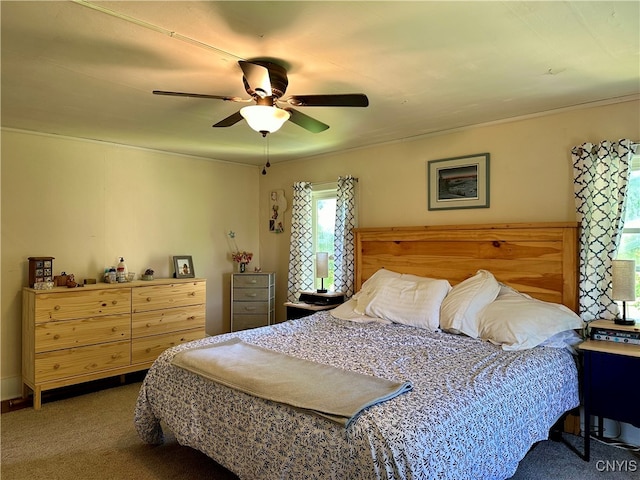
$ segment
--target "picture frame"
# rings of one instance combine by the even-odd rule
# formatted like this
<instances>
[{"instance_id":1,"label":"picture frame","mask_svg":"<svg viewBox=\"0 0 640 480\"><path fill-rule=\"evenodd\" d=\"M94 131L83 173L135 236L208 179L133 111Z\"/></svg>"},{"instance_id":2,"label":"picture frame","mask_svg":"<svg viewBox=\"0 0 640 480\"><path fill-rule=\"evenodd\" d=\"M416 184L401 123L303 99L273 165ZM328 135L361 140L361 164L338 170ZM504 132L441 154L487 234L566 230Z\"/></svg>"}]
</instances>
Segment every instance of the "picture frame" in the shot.
<instances>
[{"instance_id":1,"label":"picture frame","mask_svg":"<svg viewBox=\"0 0 640 480\"><path fill-rule=\"evenodd\" d=\"M284 233L284 213L287 208L287 201L284 195L284 190L275 190L270 192L269 203L269 233Z\"/></svg>"},{"instance_id":2,"label":"picture frame","mask_svg":"<svg viewBox=\"0 0 640 480\"><path fill-rule=\"evenodd\" d=\"M175 278L194 278L195 276L194 268L192 258L192 256L188 255L179 255L177 256L173 256L174 269L175 273Z\"/></svg>"},{"instance_id":3,"label":"picture frame","mask_svg":"<svg viewBox=\"0 0 640 480\"><path fill-rule=\"evenodd\" d=\"M488 208L490 204L489 188L490 154L486 153L477 154L427 161L428 210L443 210L477 208Z\"/></svg>"}]
</instances>

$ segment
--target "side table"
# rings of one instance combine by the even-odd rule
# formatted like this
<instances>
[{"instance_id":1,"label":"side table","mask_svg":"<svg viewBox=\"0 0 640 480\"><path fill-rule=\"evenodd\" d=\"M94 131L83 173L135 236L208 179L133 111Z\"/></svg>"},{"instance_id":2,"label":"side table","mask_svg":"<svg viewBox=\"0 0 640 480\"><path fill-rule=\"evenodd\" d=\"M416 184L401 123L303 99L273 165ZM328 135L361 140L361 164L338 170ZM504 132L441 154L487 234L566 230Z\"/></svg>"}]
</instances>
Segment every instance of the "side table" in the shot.
<instances>
[{"instance_id":1,"label":"side table","mask_svg":"<svg viewBox=\"0 0 640 480\"><path fill-rule=\"evenodd\" d=\"M602 340L589 339L577 346L582 354L583 368L583 388L585 460L589 462L590 450L590 427L592 414L598 416L598 435L603 436L603 417L640 427L640 410L637 403L640 398L640 382L636 379L640 370L640 345ZM622 331L640 332L640 325L628 326L617 325L611 320L597 320L590 322L590 328L596 327Z\"/></svg>"},{"instance_id":2,"label":"side table","mask_svg":"<svg viewBox=\"0 0 640 480\"><path fill-rule=\"evenodd\" d=\"M321 311L333 309L344 302L344 294L341 292L336 292L318 293L314 291L302 291L298 302L284 302L287 309L287 320L298 319L312 314Z\"/></svg>"}]
</instances>

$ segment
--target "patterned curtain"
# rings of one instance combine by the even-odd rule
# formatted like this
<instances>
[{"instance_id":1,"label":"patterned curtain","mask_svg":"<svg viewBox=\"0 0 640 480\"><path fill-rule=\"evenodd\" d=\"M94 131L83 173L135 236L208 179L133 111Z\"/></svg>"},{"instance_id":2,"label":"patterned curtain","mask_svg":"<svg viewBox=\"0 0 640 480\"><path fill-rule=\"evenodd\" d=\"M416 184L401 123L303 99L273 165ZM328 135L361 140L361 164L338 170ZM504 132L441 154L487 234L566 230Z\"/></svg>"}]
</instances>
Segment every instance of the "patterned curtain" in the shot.
<instances>
[{"instance_id":1,"label":"patterned curtain","mask_svg":"<svg viewBox=\"0 0 640 480\"><path fill-rule=\"evenodd\" d=\"M357 227L356 186L358 179L351 176L338 177L337 188L334 251L334 290L343 292L346 298L350 298L354 293L354 282L355 278L354 269L355 260L354 253L354 239L353 228Z\"/></svg>"},{"instance_id":2,"label":"patterned curtain","mask_svg":"<svg viewBox=\"0 0 640 480\"><path fill-rule=\"evenodd\" d=\"M312 220L312 197L311 182L296 182L293 186L292 215L288 279L288 301L294 302L298 300L299 292L303 290L313 290L313 243Z\"/></svg>"},{"instance_id":3,"label":"patterned curtain","mask_svg":"<svg viewBox=\"0 0 640 480\"><path fill-rule=\"evenodd\" d=\"M579 304L581 318L586 321L597 319L614 319L619 311L617 304L613 301L611 287L612 265L619 243L624 221L625 202L630 174L631 159L636 147L630 140L624 139L616 142L603 141L598 144L585 143L572 149L575 200L580 227Z\"/></svg>"}]
</instances>

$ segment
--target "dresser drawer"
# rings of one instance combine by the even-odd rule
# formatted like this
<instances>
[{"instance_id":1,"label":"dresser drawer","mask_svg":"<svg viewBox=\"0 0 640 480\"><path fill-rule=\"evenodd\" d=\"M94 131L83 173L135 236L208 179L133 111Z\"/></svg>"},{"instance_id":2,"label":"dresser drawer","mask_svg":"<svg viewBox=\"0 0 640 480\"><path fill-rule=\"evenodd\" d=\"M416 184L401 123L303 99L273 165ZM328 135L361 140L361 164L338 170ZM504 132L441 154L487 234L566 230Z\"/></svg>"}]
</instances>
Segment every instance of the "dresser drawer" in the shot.
<instances>
[{"instance_id":1,"label":"dresser drawer","mask_svg":"<svg viewBox=\"0 0 640 480\"><path fill-rule=\"evenodd\" d=\"M86 318L82 319L40 323L35 325L35 353L61 349L130 339L131 329L130 325L131 317L129 313L111 316Z\"/></svg>"},{"instance_id":2,"label":"dresser drawer","mask_svg":"<svg viewBox=\"0 0 640 480\"><path fill-rule=\"evenodd\" d=\"M35 382L42 382L80 375L89 374L103 370L130 365L130 341L125 341L117 342L42 353L35 354Z\"/></svg>"},{"instance_id":3,"label":"dresser drawer","mask_svg":"<svg viewBox=\"0 0 640 480\"><path fill-rule=\"evenodd\" d=\"M132 288L132 312L137 312L154 310L206 303L206 282L191 282L187 283L181 283L143 287Z\"/></svg>"},{"instance_id":4,"label":"dresser drawer","mask_svg":"<svg viewBox=\"0 0 640 480\"><path fill-rule=\"evenodd\" d=\"M200 327L204 331L205 323L206 309L204 304L167 309L158 311L153 311L134 313L132 317L132 337L135 338L197 328Z\"/></svg>"},{"instance_id":5,"label":"dresser drawer","mask_svg":"<svg viewBox=\"0 0 640 480\"><path fill-rule=\"evenodd\" d=\"M262 288L268 287L270 284L270 279L273 276L266 274L239 274L233 276L233 281L234 287L247 288L255 287Z\"/></svg>"},{"instance_id":6,"label":"dresser drawer","mask_svg":"<svg viewBox=\"0 0 640 480\"><path fill-rule=\"evenodd\" d=\"M261 288L234 288L233 293L233 297L234 301L247 301L264 302L269 300L269 289Z\"/></svg>"},{"instance_id":7,"label":"dresser drawer","mask_svg":"<svg viewBox=\"0 0 640 480\"><path fill-rule=\"evenodd\" d=\"M35 306L34 317L35 323L101 316L129 313L131 306L131 288L120 288L97 290L85 290L78 288L62 290L65 293L50 293L37 295L37 302Z\"/></svg>"},{"instance_id":8,"label":"dresser drawer","mask_svg":"<svg viewBox=\"0 0 640 480\"><path fill-rule=\"evenodd\" d=\"M244 330L259 327L265 326L269 325L269 315L234 315L233 320L233 331Z\"/></svg>"},{"instance_id":9,"label":"dresser drawer","mask_svg":"<svg viewBox=\"0 0 640 480\"><path fill-rule=\"evenodd\" d=\"M203 328L147 337L132 340L132 364L145 363L151 363L165 350L171 347L190 341L205 338L205 333Z\"/></svg>"},{"instance_id":10,"label":"dresser drawer","mask_svg":"<svg viewBox=\"0 0 640 480\"><path fill-rule=\"evenodd\" d=\"M269 303L265 302L239 302L233 301L233 313L234 317L238 315L247 314L251 315L268 314L269 312Z\"/></svg>"}]
</instances>

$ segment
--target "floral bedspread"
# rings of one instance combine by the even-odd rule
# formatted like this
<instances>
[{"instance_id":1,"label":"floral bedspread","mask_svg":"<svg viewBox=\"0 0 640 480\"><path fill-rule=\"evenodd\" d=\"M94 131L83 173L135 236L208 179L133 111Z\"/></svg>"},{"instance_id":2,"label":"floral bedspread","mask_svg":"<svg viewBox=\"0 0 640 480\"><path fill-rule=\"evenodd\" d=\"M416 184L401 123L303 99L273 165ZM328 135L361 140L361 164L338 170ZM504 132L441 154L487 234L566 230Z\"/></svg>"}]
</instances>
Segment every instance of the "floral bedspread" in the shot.
<instances>
[{"instance_id":1,"label":"floral bedspread","mask_svg":"<svg viewBox=\"0 0 640 480\"><path fill-rule=\"evenodd\" d=\"M504 479L513 475L519 462L533 443L547 438L549 429L564 412L579 405L576 362L568 350L540 347L524 351L506 352L488 342L401 325L364 324L335 319L323 311L310 317L261 328L211 337L168 349L154 363L143 382L135 410L135 426L143 442L162 443L162 426L170 429L181 444L198 449L245 480L304 479ZM170 364L177 351L224 340L232 337L301 358L397 381L411 381L414 390L366 410L347 429L326 419L233 390Z\"/></svg>"}]
</instances>

